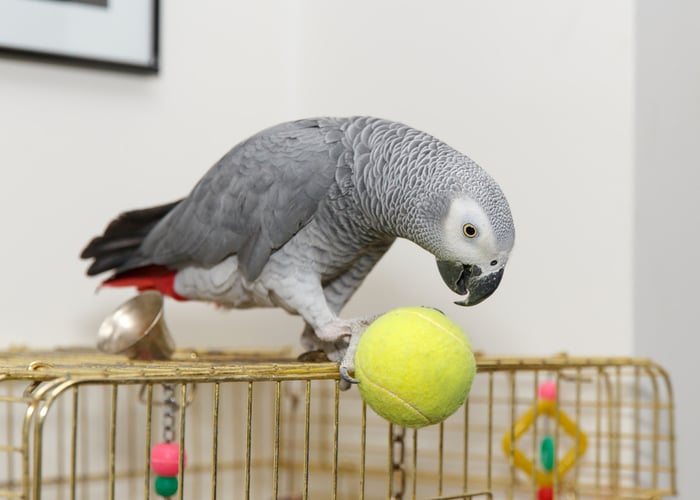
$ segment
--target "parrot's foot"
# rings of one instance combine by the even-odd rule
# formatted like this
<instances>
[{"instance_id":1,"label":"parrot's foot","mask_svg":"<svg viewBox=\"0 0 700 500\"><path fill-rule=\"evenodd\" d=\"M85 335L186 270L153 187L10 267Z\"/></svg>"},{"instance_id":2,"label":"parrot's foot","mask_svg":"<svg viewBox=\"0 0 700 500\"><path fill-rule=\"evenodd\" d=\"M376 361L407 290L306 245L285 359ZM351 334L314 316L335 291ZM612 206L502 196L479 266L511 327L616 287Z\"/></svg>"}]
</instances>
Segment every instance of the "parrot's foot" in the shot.
<instances>
[{"instance_id":1,"label":"parrot's foot","mask_svg":"<svg viewBox=\"0 0 700 500\"><path fill-rule=\"evenodd\" d=\"M306 352L316 352L320 351L324 353L325 361L333 361L337 362L341 360L348 346L348 337L341 335L335 340L329 341L321 340L310 326L307 324L301 336L301 344Z\"/></svg>"},{"instance_id":2,"label":"parrot's foot","mask_svg":"<svg viewBox=\"0 0 700 500\"><path fill-rule=\"evenodd\" d=\"M368 318L360 318L349 320L337 319L324 325L315 332L317 338L322 342L322 347L330 360L340 362L341 389L346 390L352 384L357 384L358 380L351 376L350 373L354 372L354 357L361 336L369 325L375 318L372 317Z\"/></svg>"}]
</instances>

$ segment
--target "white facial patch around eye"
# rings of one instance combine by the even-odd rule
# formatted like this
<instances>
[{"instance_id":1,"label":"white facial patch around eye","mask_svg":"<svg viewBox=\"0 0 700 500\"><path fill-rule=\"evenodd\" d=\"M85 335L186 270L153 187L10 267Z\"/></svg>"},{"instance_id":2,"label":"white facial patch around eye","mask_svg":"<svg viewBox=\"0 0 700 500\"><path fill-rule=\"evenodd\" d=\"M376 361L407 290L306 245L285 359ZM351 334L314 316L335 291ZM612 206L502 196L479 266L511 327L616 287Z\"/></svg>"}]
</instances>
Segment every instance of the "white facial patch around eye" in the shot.
<instances>
[{"instance_id":1,"label":"white facial patch around eye","mask_svg":"<svg viewBox=\"0 0 700 500\"><path fill-rule=\"evenodd\" d=\"M452 202L443 223L443 236L447 253L454 261L480 263L484 260L489 258L495 248L495 237L491 226L485 213L475 201L469 198L458 198ZM464 224L471 224L477 232L476 236L469 238L464 232Z\"/></svg>"}]
</instances>

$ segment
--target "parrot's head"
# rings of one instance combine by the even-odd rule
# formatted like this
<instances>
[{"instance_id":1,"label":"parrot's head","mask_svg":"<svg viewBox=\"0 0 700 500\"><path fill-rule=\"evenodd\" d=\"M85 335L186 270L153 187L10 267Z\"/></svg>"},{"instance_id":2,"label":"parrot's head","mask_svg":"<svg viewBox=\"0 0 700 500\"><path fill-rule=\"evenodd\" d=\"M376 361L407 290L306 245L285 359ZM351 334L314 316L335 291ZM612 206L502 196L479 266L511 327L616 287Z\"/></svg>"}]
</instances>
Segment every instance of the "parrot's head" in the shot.
<instances>
[{"instance_id":1,"label":"parrot's head","mask_svg":"<svg viewBox=\"0 0 700 500\"><path fill-rule=\"evenodd\" d=\"M487 196L476 197L470 194L460 193L449 201L438 221L439 246L433 252L436 256L440 274L449 288L458 294L467 296L455 304L469 306L480 303L494 292L500 284L508 258L514 243L514 229L510 210L504 196L496 186Z\"/></svg>"}]
</instances>

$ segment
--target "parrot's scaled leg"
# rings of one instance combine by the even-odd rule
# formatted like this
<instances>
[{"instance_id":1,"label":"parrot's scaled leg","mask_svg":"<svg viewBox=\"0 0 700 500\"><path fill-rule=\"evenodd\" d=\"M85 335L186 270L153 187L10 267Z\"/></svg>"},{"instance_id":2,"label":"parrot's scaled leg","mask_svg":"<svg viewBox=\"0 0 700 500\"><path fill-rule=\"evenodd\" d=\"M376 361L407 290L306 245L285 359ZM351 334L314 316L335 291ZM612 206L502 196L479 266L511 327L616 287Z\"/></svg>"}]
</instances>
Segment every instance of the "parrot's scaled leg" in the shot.
<instances>
[{"instance_id":1,"label":"parrot's scaled leg","mask_svg":"<svg viewBox=\"0 0 700 500\"><path fill-rule=\"evenodd\" d=\"M313 328L307 323L305 323L305 326L300 338L300 342L302 347L305 351L311 351L322 350L322 346L319 345L319 341L315 334Z\"/></svg>"},{"instance_id":2,"label":"parrot's scaled leg","mask_svg":"<svg viewBox=\"0 0 700 500\"><path fill-rule=\"evenodd\" d=\"M328 304L320 283L299 283L294 287L286 287L285 290L295 290L301 293L276 293L276 302L283 301L285 306L298 312L314 331L329 359L333 361L340 361L342 369L341 374L354 370L354 354L361 335L374 318L360 318L348 320L339 318L331 309Z\"/></svg>"},{"instance_id":3,"label":"parrot's scaled leg","mask_svg":"<svg viewBox=\"0 0 700 500\"><path fill-rule=\"evenodd\" d=\"M328 303L320 281L311 279L299 281L297 277L292 283L289 277L279 276L274 281L274 285L269 287L274 296L274 303L290 311L295 311L302 316L306 323L314 331L317 341L305 331L303 338L305 344L315 347L322 347L331 361L340 361L343 357L345 350L346 339L352 336L355 330L352 323L339 318ZM311 276L309 273L301 276Z\"/></svg>"},{"instance_id":4,"label":"parrot's scaled leg","mask_svg":"<svg viewBox=\"0 0 700 500\"><path fill-rule=\"evenodd\" d=\"M344 381L353 383L357 382L347 373L354 368L354 356L357 344L361 335L375 317L353 320L361 324L356 327L340 327L340 332L333 329L340 326L336 323L335 327L327 326L323 334L324 340L318 336L318 329L307 323L301 337L302 346L308 350L323 350L330 360L341 362L340 370ZM377 244L372 250L367 252L354 261L345 272L323 287L326 303L333 314L338 322L343 322L336 317L371 270L393 243L394 238ZM347 388L347 384L342 387Z\"/></svg>"}]
</instances>

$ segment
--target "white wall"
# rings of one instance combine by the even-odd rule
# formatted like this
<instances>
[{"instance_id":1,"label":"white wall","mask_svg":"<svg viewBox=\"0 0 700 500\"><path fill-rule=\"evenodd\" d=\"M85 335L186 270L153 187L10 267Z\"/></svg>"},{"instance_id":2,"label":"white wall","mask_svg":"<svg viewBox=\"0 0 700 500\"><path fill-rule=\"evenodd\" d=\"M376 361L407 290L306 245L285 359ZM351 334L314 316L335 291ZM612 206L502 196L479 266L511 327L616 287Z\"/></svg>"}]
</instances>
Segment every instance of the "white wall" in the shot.
<instances>
[{"instance_id":1,"label":"white wall","mask_svg":"<svg viewBox=\"0 0 700 500\"><path fill-rule=\"evenodd\" d=\"M85 263L77 259L84 244L121 210L165 202L184 196L200 176L235 142L269 124L292 118L285 44L289 38L283 12L277 5L254 2L209 2L188 6L182 3L163 2L163 70L156 78L0 59L0 156L2 163L0 185L4 187L0 208L0 223L4 229L2 251L6 285L0 292L1 313L4 321L0 342L37 345L92 344L97 326L105 315L132 294L127 291L107 291L94 295L98 282L84 277ZM271 320L265 315L223 315L210 307L168 304L173 313L171 325L180 345L246 343L245 333L253 328L276 329L284 315L280 313ZM240 330L241 336L228 335L229 330Z\"/></svg>"},{"instance_id":2,"label":"white wall","mask_svg":"<svg viewBox=\"0 0 700 500\"><path fill-rule=\"evenodd\" d=\"M358 312L373 308L375 288L390 287L391 295L375 307L430 303L442 308L467 328L477 347L495 353L628 353L631 339L631 296L632 131L632 23L630 2L596 2L585 5L572 2L433 2L428 13L423 2L363 2L345 5L318 1L303 3L299 89L302 114L345 114L361 112L391 117L427 130L477 160L501 183L512 205L516 226L516 247L499 292L474 310L450 305L453 297L436 276L432 258L411 245L401 245L386 259L348 311Z\"/></svg>"},{"instance_id":3,"label":"white wall","mask_svg":"<svg viewBox=\"0 0 700 500\"><path fill-rule=\"evenodd\" d=\"M636 250L635 323L634 353L650 357L669 369L674 385L676 404L678 487L684 498L697 498L697 451L700 447L700 434L696 428L700 412L697 378L697 353L700 349L698 326L698 312L700 269L695 260L700 253L700 151L697 146L700 129L700 39L697 22L700 17L700 4L692 1L665 2L639 1L637 12L637 59L636 200L635 246Z\"/></svg>"},{"instance_id":4,"label":"white wall","mask_svg":"<svg viewBox=\"0 0 700 500\"><path fill-rule=\"evenodd\" d=\"M96 281L82 276L87 265L76 258L84 243L122 210L166 202L185 194L206 169L236 142L266 125L301 116L366 113L400 120L433 133L475 159L494 175L509 196L517 227L516 249L499 292L475 309L458 308L437 274L433 257L403 241L390 251L345 311L347 315L377 313L399 305L420 304L439 306L467 329L476 348L493 353L629 354L632 344L633 97L634 51L632 2L433 2L427 11L425 2L230 2L200 1L197 5L164 1L162 73L154 78L0 59L0 187L0 223L4 230L2 253L5 286L0 290L1 345L92 344L99 321L131 293L106 290L95 296ZM301 322L278 311L219 312L208 305L167 303L168 320L179 346L258 346L264 341L296 345Z\"/></svg>"}]
</instances>

